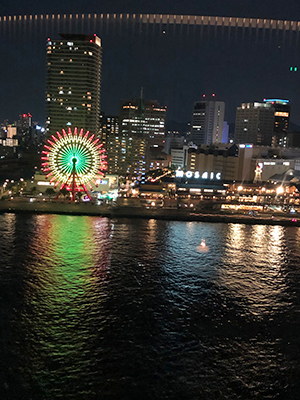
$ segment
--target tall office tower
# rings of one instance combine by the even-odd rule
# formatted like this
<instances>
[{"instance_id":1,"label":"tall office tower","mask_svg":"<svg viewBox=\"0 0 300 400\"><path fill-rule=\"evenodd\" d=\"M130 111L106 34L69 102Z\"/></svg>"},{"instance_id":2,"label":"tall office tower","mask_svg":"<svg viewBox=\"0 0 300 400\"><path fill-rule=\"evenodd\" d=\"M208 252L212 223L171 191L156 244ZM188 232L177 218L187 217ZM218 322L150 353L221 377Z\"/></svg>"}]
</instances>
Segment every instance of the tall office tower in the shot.
<instances>
[{"instance_id":1,"label":"tall office tower","mask_svg":"<svg viewBox=\"0 0 300 400\"><path fill-rule=\"evenodd\" d=\"M257 145L271 145L272 141L274 124L274 114L275 110L271 104L254 102L255 103L242 103L240 107L237 108L236 115L234 142L238 144L247 143L251 143Z\"/></svg>"},{"instance_id":2,"label":"tall office tower","mask_svg":"<svg viewBox=\"0 0 300 400\"><path fill-rule=\"evenodd\" d=\"M46 135L48 136L63 128L74 127L82 128L98 135L100 122L100 96L101 74L101 39L95 35L69 34L61 34L61 39L52 41L48 38L47 47L47 65L46 88Z\"/></svg>"},{"instance_id":3,"label":"tall office tower","mask_svg":"<svg viewBox=\"0 0 300 400\"><path fill-rule=\"evenodd\" d=\"M221 101L198 101L194 103L192 117L191 139L194 143L198 145L203 144L222 143L222 139L223 127L225 111L225 103Z\"/></svg>"},{"instance_id":4,"label":"tall office tower","mask_svg":"<svg viewBox=\"0 0 300 400\"><path fill-rule=\"evenodd\" d=\"M122 134L145 136L148 138L157 138L165 136L165 129L166 107L161 107L159 102L151 100L145 100L141 99L122 100L120 104L120 118Z\"/></svg>"},{"instance_id":5,"label":"tall office tower","mask_svg":"<svg viewBox=\"0 0 300 400\"><path fill-rule=\"evenodd\" d=\"M22 147L28 147L31 145L32 141L33 131L32 133L33 128L32 123L32 115L29 113L19 115L19 119L17 123L17 136L19 144Z\"/></svg>"},{"instance_id":6,"label":"tall office tower","mask_svg":"<svg viewBox=\"0 0 300 400\"><path fill-rule=\"evenodd\" d=\"M103 113L101 113L100 122L100 138L103 143L106 150L107 158L107 172L110 174L120 174L119 162L121 155L120 137L119 126L119 116L107 116Z\"/></svg>"},{"instance_id":7,"label":"tall office tower","mask_svg":"<svg viewBox=\"0 0 300 400\"><path fill-rule=\"evenodd\" d=\"M149 162L150 148L161 145L165 136L165 129L166 107L161 107L157 101L147 100L143 100L142 95L140 99L122 100L120 104L120 142L121 150L119 164L121 173L132 174L138 177L142 177L149 168Z\"/></svg>"},{"instance_id":8,"label":"tall office tower","mask_svg":"<svg viewBox=\"0 0 300 400\"><path fill-rule=\"evenodd\" d=\"M290 119L290 105L289 100L275 99L264 99L264 102L271 105L274 109L274 126L273 130L274 134L273 139L273 144L285 147L288 145L288 135Z\"/></svg>"}]
</instances>

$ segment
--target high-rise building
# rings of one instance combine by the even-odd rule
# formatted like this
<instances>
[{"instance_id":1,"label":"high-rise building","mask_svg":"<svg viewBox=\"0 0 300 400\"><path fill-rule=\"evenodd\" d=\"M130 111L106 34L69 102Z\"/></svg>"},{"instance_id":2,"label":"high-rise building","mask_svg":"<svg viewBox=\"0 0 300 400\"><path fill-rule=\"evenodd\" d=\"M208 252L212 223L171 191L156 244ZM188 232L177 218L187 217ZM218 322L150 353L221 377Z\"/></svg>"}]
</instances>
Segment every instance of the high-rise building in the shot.
<instances>
[{"instance_id":1,"label":"high-rise building","mask_svg":"<svg viewBox=\"0 0 300 400\"><path fill-rule=\"evenodd\" d=\"M222 143L223 125L224 121L225 109L225 103L221 101L198 101L194 103L193 108L192 119L191 136L191 140L197 145L201 144Z\"/></svg>"},{"instance_id":2,"label":"high-rise building","mask_svg":"<svg viewBox=\"0 0 300 400\"><path fill-rule=\"evenodd\" d=\"M149 168L151 147L157 147L162 145L165 137L165 129L166 107L161 107L157 101L145 100L141 97L140 99L122 100L120 104L120 135L115 138L115 149L120 148L118 162L119 173L126 174L131 174L141 178Z\"/></svg>"},{"instance_id":3,"label":"high-rise building","mask_svg":"<svg viewBox=\"0 0 300 400\"><path fill-rule=\"evenodd\" d=\"M120 118L122 134L138 136L144 136L148 138L157 138L165 136L165 129L166 107L161 107L158 101L154 100L145 100L141 99L122 100L120 104Z\"/></svg>"},{"instance_id":4,"label":"high-rise building","mask_svg":"<svg viewBox=\"0 0 300 400\"><path fill-rule=\"evenodd\" d=\"M274 113L273 144L285 147L288 145L288 137L290 118L290 104L289 100L275 99L264 99L264 102L271 105L274 109Z\"/></svg>"},{"instance_id":5,"label":"high-rise building","mask_svg":"<svg viewBox=\"0 0 300 400\"><path fill-rule=\"evenodd\" d=\"M26 113L19 115L19 119L17 122L17 136L19 144L21 147L26 148L31 144L32 132L32 115L29 113Z\"/></svg>"},{"instance_id":6,"label":"high-rise building","mask_svg":"<svg viewBox=\"0 0 300 400\"><path fill-rule=\"evenodd\" d=\"M271 145L272 141L274 125L274 114L275 110L271 103L263 103L256 102L252 103L242 103L240 107L237 108L236 115L234 142L238 144L249 143L257 145Z\"/></svg>"},{"instance_id":7,"label":"high-rise building","mask_svg":"<svg viewBox=\"0 0 300 400\"><path fill-rule=\"evenodd\" d=\"M21 149L37 149L43 145L44 139L44 128L38 125L32 121L32 115L29 113L25 113L20 115L19 114L19 119L17 122L17 137L19 145Z\"/></svg>"},{"instance_id":8,"label":"high-rise building","mask_svg":"<svg viewBox=\"0 0 300 400\"><path fill-rule=\"evenodd\" d=\"M130 135L121 133L119 125L119 116L106 116L103 112L101 116L100 133L101 139L105 146L107 157L107 171L109 174L128 175L133 175L140 176L146 171L145 162L147 146L147 141L143 135L132 134Z\"/></svg>"},{"instance_id":9,"label":"high-rise building","mask_svg":"<svg viewBox=\"0 0 300 400\"><path fill-rule=\"evenodd\" d=\"M106 115L104 112L101 112L100 117L100 138L106 149L106 147L107 139L112 136L119 136L119 117L117 116Z\"/></svg>"},{"instance_id":10,"label":"high-rise building","mask_svg":"<svg viewBox=\"0 0 300 400\"><path fill-rule=\"evenodd\" d=\"M57 40L52 40L48 39L47 46L47 65L46 88L46 136L50 135L63 128L74 127L82 128L95 134L99 134L100 120L100 96L101 74L101 39L95 35L71 34L60 34L61 38Z\"/></svg>"},{"instance_id":11,"label":"high-rise building","mask_svg":"<svg viewBox=\"0 0 300 400\"><path fill-rule=\"evenodd\" d=\"M120 137L119 126L119 116L108 116L101 112L100 125L100 134L101 140L106 150L107 158L107 170L108 174L120 174L119 162L121 155Z\"/></svg>"}]
</instances>

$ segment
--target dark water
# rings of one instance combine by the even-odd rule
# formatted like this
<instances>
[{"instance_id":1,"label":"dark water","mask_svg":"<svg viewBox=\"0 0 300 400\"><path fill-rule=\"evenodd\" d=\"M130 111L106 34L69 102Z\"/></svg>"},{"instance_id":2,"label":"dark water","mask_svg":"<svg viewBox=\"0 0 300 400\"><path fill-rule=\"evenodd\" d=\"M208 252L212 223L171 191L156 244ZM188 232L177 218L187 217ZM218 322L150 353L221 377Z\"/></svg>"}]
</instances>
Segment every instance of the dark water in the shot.
<instances>
[{"instance_id":1,"label":"dark water","mask_svg":"<svg viewBox=\"0 0 300 400\"><path fill-rule=\"evenodd\" d=\"M300 399L300 229L295 227L174 222L148 220L109 220L104 218L53 215L33 216L2 214L0 218L0 336L1 342L0 399L252 399ZM202 237L206 241L208 252L199 252Z\"/></svg>"}]
</instances>

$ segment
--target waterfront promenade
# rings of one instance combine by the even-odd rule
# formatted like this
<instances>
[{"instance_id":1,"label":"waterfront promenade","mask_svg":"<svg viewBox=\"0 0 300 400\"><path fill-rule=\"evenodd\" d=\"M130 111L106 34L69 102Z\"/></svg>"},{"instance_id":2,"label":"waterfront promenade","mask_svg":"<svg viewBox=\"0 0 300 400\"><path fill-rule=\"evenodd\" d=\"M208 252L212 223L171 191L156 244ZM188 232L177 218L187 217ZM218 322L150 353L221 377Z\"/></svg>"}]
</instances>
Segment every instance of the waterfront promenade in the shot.
<instances>
[{"instance_id":1,"label":"waterfront promenade","mask_svg":"<svg viewBox=\"0 0 300 400\"><path fill-rule=\"evenodd\" d=\"M30 202L29 199L22 199L22 201L18 200L10 200L0 201L0 213L24 213L47 214L82 215L100 216L111 218L140 218L185 221L220 222L227 223L259 224L292 226L300 226L300 219L295 215L280 213L261 213L254 217L248 214L237 213L229 214L221 211L213 212L197 212L186 209L164 208L162 207L158 208L154 207L152 208L125 206L115 207L108 204L103 204L99 205L91 203L74 203L66 201L36 201Z\"/></svg>"}]
</instances>

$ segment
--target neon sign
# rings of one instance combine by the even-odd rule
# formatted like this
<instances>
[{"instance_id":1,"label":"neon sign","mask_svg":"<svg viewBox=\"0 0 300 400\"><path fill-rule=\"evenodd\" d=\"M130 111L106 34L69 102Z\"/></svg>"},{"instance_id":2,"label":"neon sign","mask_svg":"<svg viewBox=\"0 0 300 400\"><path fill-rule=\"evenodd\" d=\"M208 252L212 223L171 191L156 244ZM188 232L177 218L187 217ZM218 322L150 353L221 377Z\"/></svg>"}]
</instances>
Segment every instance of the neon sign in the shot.
<instances>
[{"instance_id":1,"label":"neon sign","mask_svg":"<svg viewBox=\"0 0 300 400\"><path fill-rule=\"evenodd\" d=\"M214 172L203 172L201 175L199 171L191 172L193 171L188 171L184 173L184 171L180 170L176 170L175 173L175 177L178 178L184 178L182 177L191 178L202 179L217 180L221 180L221 173L219 172L215 174Z\"/></svg>"}]
</instances>

